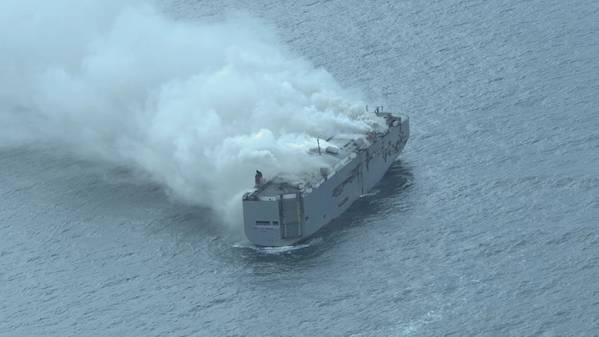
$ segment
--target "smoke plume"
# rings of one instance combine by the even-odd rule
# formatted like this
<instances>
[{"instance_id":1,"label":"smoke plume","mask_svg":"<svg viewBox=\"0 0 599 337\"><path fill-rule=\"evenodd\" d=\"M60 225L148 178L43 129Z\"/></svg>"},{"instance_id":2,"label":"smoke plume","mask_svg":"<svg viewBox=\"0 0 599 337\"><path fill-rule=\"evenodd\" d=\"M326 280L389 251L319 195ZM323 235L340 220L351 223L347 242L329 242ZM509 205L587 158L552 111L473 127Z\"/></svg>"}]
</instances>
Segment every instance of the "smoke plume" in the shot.
<instances>
[{"instance_id":1,"label":"smoke plume","mask_svg":"<svg viewBox=\"0 0 599 337\"><path fill-rule=\"evenodd\" d=\"M282 171L293 175L325 164L307 152L316 145L316 137L324 138L336 134L360 134L369 130L378 122L365 113L361 100L353 93L340 87L329 73L290 53L278 41L272 29L248 17L233 17L217 23L181 22L170 19L149 3L140 1L68 0L45 1L1 0L0 10L0 146L50 143L90 159L106 161L129 167L145 174L182 201L208 206L221 213L227 223L240 223L241 195L252 188L255 169L261 169L267 179Z\"/></svg>"}]
</instances>

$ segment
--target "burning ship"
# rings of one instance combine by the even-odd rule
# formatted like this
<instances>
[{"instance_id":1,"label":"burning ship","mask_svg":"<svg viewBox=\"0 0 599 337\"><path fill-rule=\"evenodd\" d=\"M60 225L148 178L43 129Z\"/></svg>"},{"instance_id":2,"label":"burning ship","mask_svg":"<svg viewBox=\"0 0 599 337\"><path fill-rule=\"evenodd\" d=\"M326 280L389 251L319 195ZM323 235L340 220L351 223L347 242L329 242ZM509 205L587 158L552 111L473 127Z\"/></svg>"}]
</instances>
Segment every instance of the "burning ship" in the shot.
<instances>
[{"instance_id":1,"label":"burning ship","mask_svg":"<svg viewBox=\"0 0 599 337\"><path fill-rule=\"evenodd\" d=\"M291 181L282 177L275 177L265 182L260 171L256 172L256 189L243 195L243 207L244 231L247 238L257 246L285 246L295 244L308 238L344 212L361 196L367 194L381 179L402 151L409 137L409 119L405 116L383 111L382 107L377 107L374 113L385 120L385 126L382 130L370 132L364 137L348 139L341 137L332 137L326 140L327 147L321 148L319 143L317 155L323 156L330 165L299 181Z\"/></svg>"}]
</instances>

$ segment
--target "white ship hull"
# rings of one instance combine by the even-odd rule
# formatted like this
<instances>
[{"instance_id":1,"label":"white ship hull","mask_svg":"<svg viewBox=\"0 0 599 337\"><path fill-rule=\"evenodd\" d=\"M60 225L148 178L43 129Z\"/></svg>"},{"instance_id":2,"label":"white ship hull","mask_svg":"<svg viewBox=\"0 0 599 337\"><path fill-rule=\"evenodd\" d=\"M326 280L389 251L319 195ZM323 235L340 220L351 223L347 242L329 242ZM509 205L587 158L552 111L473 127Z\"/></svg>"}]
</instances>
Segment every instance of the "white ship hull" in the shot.
<instances>
[{"instance_id":1,"label":"white ship hull","mask_svg":"<svg viewBox=\"0 0 599 337\"><path fill-rule=\"evenodd\" d=\"M381 179L403 150L409 136L409 118L387 114L388 130L373 137L369 146L353 150L344 157L331 173L325 174L322 181L315 187L278 186L277 194L273 192L273 186L245 195L243 199L244 229L246 237L253 243L260 246L282 246L291 245L308 238L344 212L361 196L369 192Z\"/></svg>"}]
</instances>

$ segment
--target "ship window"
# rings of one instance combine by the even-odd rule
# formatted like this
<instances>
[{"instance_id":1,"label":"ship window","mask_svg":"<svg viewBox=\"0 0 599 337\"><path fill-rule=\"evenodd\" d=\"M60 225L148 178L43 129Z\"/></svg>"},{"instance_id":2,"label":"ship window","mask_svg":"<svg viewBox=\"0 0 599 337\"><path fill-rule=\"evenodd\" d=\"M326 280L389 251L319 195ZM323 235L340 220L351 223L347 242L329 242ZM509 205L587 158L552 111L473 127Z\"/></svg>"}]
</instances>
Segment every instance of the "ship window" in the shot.
<instances>
[{"instance_id":1,"label":"ship window","mask_svg":"<svg viewBox=\"0 0 599 337\"><path fill-rule=\"evenodd\" d=\"M336 197L342 194L343 190L343 183L341 184L334 189L332 194L334 198L335 197Z\"/></svg>"},{"instance_id":2,"label":"ship window","mask_svg":"<svg viewBox=\"0 0 599 337\"><path fill-rule=\"evenodd\" d=\"M268 226L270 225L270 221L256 221L256 226Z\"/></svg>"},{"instance_id":3,"label":"ship window","mask_svg":"<svg viewBox=\"0 0 599 337\"><path fill-rule=\"evenodd\" d=\"M274 226L279 226L279 222L277 221L273 221L272 224Z\"/></svg>"},{"instance_id":4,"label":"ship window","mask_svg":"<svg viewBox=\"0 0 599 337\"><path fill-rule=\"evenodd\" d=\"M338 204L338 206L339 208L343 206L349 199L346 197L342 202Z\"/></svg>"}]
</instances>

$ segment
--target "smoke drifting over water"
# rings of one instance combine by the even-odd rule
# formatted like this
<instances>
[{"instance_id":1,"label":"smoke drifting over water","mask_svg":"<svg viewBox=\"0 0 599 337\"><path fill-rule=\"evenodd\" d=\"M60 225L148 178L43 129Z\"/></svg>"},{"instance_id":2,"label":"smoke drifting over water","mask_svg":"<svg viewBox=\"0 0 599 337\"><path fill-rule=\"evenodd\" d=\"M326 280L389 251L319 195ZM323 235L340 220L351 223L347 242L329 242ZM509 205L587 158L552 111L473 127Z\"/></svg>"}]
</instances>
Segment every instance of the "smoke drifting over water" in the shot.
<instances>
[{"instance_id":1,"label":"smoke drifting over water","mask_svg":"<svg viewBox=\"0 0 599 337\"><path fill-rule=\"evenodd\" d=\"M307 152L315 143L315 137L325 137L339 133L363 133L371 128L373 116L366 115L362 103L355 95L340 87L328 73L285 51L269 28L249 18L235 17L222 22L206 24L173 21L149 4L139 1L25 1L3 0L0 6L0 145L50 143L89 158L127 166L147 174L181 200L210 207L222 213L228 223L240 223L240 195L252 188L254 169L261 169L267 178L279 172L295 173L324 164Z\"/></svg>"}]
</instances>

